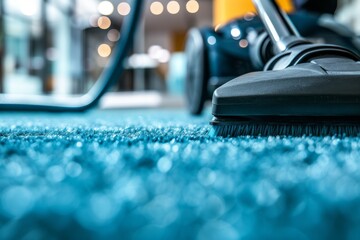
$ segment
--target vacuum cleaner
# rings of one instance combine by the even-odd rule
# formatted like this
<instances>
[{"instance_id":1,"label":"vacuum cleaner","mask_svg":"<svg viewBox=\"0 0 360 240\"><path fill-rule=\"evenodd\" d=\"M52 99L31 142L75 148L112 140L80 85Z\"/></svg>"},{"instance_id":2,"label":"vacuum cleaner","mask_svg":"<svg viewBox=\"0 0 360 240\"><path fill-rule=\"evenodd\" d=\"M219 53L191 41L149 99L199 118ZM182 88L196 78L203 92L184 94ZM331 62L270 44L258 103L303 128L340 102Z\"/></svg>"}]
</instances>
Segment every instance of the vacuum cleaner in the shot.
<instances>
[{"instance_id":1,"label":"vacuum cleaner","mask_svg":"<svg viewBox=\"0 0 360 240\"><path fill-rule=\"evenodd\" d=\"M212 101L212 113L214 117L211 123L213 127L210 134L217 136L232 137L242 135L269 135L273 136L286 135L298 136L309 135L317 136L332 135L343 135L350 136L359 135L360 131L360 58L358 54L344 47L336 45L313 43L307 39L302 38L288 17L277 5L274 0L253 0L259 16L262 21L274 47L275 56L266 63L264 71L252 72L233 79L215 90Z\"/></svg>"},{"instance_id":2,"label":"vacuum cleaner","mask_svg":"<svg viewBox=\"0 0 360 240\"><path fill-rule=\"evenodd\" d=\"M189 31L186 43L187 74L186 79L186 94L187 108L190 113L196 115L201 114L205 103L211 100L214 90L229 81L243 74L264 69L265 64L275 55L273 49L273 45L268 33L264 30L264 25L258 16L250 15L246 15L245 17L231 21L224 25L215 29L212 27L194 28ZM337 22L331 14L336 8L336 1L321 2L324 7L319 8L318 1L295 1L297 11L289 15L291 21L300 34L300 35L317 42L340 45L360 54L360 42L358 37L349 29L345 26ZM313 2L316 6L309 4Z\"/></svg>"},{"instance_id":3,"label":"vacuum cleaner","mask_svg":"<svg viewBox=\"0 0 360 240\"><path fill-rule=\"evenodd\" d=\"M20 96L5 94L0 94L0 110L17 111L36 111L69 112L73 111L74 112L83 111L89 109L97 104L99 100L107 91L112 85L115 82L120 78L124 68L124 61L130 49L136 30L137 25L140 21L145 0L131 0L129 1L131 9L130 13L124 21L121 33L121 39L118 43L110 62L100 77L96 82L89 92L82 96L66 97L44 96Z\"/></svg>"}]
</instances>

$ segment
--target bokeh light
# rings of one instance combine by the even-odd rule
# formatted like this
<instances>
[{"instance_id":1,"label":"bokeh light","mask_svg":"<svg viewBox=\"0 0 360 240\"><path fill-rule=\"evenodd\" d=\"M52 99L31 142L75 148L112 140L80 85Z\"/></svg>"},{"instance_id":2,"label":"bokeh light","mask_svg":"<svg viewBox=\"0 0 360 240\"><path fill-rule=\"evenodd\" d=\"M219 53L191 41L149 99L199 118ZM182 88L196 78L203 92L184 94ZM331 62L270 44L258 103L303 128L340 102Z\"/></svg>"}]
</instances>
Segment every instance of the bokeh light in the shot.
<instances>
[{"instance_id":1,"label":"bokeh light","mask_svg":"<svg viewBox=\"0 0 360 240\"><path fill-rule=\"evenodd\" d=\"M158 45L154 45L150 47L149 46L148 52L149 56L154 59L156 59L158 55L157 55L160 50L162 50L162 47Z\"/></svg>"},{"instance_id":2,"label":"bokeh light","mask_svg":"<svg viewBox=\"0 0 360 240\"><path fill-rule=\"evenodd\" d=\"M162 3L157 1L153 2L150 6L150 9L151 13L155 15L159 15L163 13L164 7Z\"/></svg>"},{"instance_id":3,"label":"bokeh light","mask_svg":"<svg viewBox=\"0 0 360 240\"><path fill-rule=\"evenodd\" d=\"M171 14L175 14L179 13L180 9L180 4L176 1L170 1L167 5L167 11Z\"/></svg>"},{"instance_id":4,"label":"bokeh light","mask_svg":"<svg viewBox=\"0 0 360 240\"><path fill-rule=\"evenodd\" d=\"M100 17L99 16L98 23L98 27L102 29L108 29L111 25L111 21L108 17L104 16Z\"/></svg>"},{"instance_id":5,"label":"bokeh light","mask_svg":"<svg viewBox=\"0 0 360 240\"><path fill-rule=\"evenodd\" d=\"M98 15L93 15L89 17L89 22L90 26L94 27L98 27L98 22L99 18Z\"/></svg>"},{"instance_id":6,"label":"bokeh light","mask_svg":"<svg viewBox=\"0 0 360 240\"><path fill-rule=\"evenodd\" d=\"M98 52L99 56L103 57L104 58L108 57L110 56L112 51L110 46L107 44L101 44L98 48Z\"/></svg>"},{"instance_id":7,"label":"bokeh light","mask_svg":"<svg viewBox=\"0 0 360 240\"><path fill-rule=\"evenodd\" d=\"M236 28L232 28L231 31L231 36L236 39L240 38L241 34L241 32L239 28L235 27Z\"/></svg>"},{"instance_id":8,"label":"bokeh light","mask_svg":"<svg viewBox=\"0 0 360 240\"><path fill-rule=\"evenodd\" d=\"M119 4L117 8L119 14L123 16L127 16L130 13L131 9L130 5L128 3L124 2L123 2Z\"/></svg>"},{"instance_id":9,"label":"bokeh light","mask_svg":"<svg viewBox=\"0 0 360 240\"><path fill-rule=\"evenodd\" d=\"M34 16L37 12L38 9L37 8L36 4L35 4L31 1L26 0L22 0L19 7L22 14L26 16Z\"/></svg>"},{"instance_id":10,"label":"bokeh light","mask_svg":"<svg viewBox=\"0 0 360 240\"><path fill-rule=\"evenodd\" d=\"M191 0L187 2L186 7L187 11L190 13L196 13L198 12L200 7L198 2L195 0Z\"/></svg>"},{"instance_id":11,"label":"bokeh light","mask_svg":"<svg viewBox=\"0 0 360 240\"><path fill-rule=\"evenodd\" d=\"M166 63L170 60L171 56L170 51L161 47L162 46L156 45L152 45L154 46L149 47L148 51L148 55L153 59L156 60L161 63Z\"/></svg>"},{"instance_id":12,"label":"bokeh light","mask_svg":"<svg viewBox=\"0 0 360 240\"><path fill-rule=\"evenodd\" d=\"M249 44L247 40L246 39L242 39L241 41L240 39L239 45L241 48L245 48L248 47Z\"/></svg>"},{"instance_id":13,"label":"bokeh light","mask_svg":"<svg viewBox=\"0 0 360 240\"><path fill-rule=\"evenodd\" d=\"M119 40L120 38L120 32L116 29L112 29L108 32L107 36L108 38L111 42L115 42Z\"/></svg>"},{"instance_id":14,"label":"bokeh light","mask_svg":"<svg viewBox=\"0 0 360 240\"><path fill-rule=\"evenodd\" d=\"M103 1L99 3L98 8L98 12L103 15L111 15L113 13L114 9L114 7L112 3L108 1Z\"/></svg>"},{"instance_id":15,"label":"bokeh light","mask_svg":"<svg viewBox=\"0 0 360 240\"><path fill-rule=\"evenodd\" d=\"M211 45L215 45L217 41L215 37L213 36L209 36L207 39L208 44Z\"/></svg>"}]
</instances>

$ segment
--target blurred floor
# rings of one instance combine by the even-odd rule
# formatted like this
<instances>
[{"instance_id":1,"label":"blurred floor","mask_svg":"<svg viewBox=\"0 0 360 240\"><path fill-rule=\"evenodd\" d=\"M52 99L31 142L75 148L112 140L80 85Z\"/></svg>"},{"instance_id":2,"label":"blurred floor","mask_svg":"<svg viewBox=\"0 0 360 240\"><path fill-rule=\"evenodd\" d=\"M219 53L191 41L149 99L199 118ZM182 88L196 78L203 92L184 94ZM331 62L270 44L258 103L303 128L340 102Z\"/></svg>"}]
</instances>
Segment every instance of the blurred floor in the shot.
<instances>
[{"instance_id":1,"label":"blurred floor","mask_svg":"<svg viewBox=\"0 0 360 240\"><path fill-rule=\"evenodd\" d=\"M104 110L78 114L55 114L1 113L0 129L0 239L207 239L359 239L360 235L360 143L359 138L313 137L294 138L290 137L242 137L233 139L213 138L208 135L211 116L209 109L204 116L198 118L190 117L182 110Z\"/></svg>"}]
</instances>

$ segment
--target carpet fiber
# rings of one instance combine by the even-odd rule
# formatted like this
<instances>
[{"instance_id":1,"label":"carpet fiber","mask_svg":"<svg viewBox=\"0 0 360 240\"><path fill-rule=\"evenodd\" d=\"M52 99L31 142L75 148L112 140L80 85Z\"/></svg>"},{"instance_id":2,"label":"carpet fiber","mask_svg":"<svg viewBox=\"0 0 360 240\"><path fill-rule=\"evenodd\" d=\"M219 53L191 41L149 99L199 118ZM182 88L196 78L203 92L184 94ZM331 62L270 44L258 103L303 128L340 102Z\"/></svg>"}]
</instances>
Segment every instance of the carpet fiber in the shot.
<instances>
[{"instance_id":1,"label":"carpet fiber","mask_svg":"<svg viewBox=\"0 0 360 240\"><path fill-rule=\"evenodd\" d=\"M210 113L198 118L189 117L185 112L172 110L145 110L141 111L95 111L83 114L2 114L0 124L0 239L196 239L200 240L223 239L360 239L360 138L310 137L243 137L230 139L209 137Z\"/></svg>"}]
</instances>

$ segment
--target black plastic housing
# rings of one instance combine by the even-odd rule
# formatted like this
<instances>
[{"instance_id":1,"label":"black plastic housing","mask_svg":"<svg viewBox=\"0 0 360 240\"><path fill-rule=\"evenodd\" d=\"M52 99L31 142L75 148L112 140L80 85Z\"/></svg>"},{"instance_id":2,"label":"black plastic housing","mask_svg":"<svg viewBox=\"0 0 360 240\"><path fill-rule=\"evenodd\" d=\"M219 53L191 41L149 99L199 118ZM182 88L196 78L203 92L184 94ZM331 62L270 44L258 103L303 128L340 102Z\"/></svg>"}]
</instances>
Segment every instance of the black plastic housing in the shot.
<instances>
[{"instance_id":1,"label":"black plastic housing","mask_svg":"<svg viewBox=\"0 0 360 240\"><path fill-rule=\"evenodd\" d=\"M250 73L239 77L223 85L214 92L213 101L213 115L216 117L239 117L282 116L360 116L360 63L349 58L334 56L324 56L321 58L311 60L307 63L300 63L285 69Z\"/></svg>"}]
</instances>

